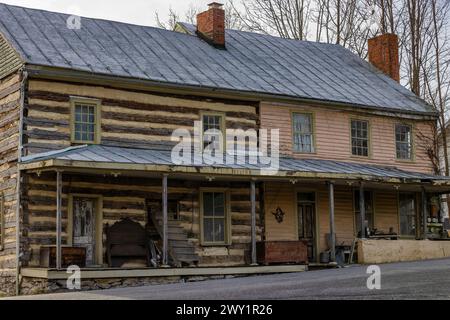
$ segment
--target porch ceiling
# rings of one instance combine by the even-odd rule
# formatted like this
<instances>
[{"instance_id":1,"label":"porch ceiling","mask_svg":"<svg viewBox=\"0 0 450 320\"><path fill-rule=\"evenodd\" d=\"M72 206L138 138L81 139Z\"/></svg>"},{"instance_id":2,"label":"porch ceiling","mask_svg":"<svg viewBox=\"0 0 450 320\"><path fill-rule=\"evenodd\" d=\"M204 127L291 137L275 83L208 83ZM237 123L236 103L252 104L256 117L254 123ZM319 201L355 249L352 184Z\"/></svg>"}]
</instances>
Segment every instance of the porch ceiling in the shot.
<instances>
[{"instance_id":1,"label":"porch ceiling","mask_svg":"<svg viewBox=\"0 0 450 320\"><path fill-rule=\"evenodd\" d=\"M66 171L92 173L101 172L168 173L183 175L193 175L222 176L233 178L251 177L263 180L268 179L301 179L363 181L374 183L407 184L418 184L430 186L436 191L450 191L450 177L437 176L414 172L409 172L392 167L314 159L298 159L283 157L279 158L279 169L276 173L268 171L265 159L259 159L258 164L251 164L248 160L243 164L229 163L210 165L203 164L181 165L175 165L171 158L171 150L140 149L95 145L83 145L55 151L24 157L19 165L20 170L28 170L43 171L60 169Z\"/></svg>"}]
</instances>

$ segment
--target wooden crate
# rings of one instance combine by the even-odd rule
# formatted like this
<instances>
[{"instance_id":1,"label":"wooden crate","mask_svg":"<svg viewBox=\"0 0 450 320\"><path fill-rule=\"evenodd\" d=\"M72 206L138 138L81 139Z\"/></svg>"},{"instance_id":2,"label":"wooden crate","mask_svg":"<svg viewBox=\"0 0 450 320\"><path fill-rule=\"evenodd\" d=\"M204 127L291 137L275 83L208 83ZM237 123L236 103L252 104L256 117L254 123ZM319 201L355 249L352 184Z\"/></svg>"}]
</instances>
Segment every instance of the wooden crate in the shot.
<instances>
[{"instance_id":1,"label":"wooden crate","mask_svg":"<svg viewBox=\"0 0 450 320\"><path fill-rule=\"evenodd\" d=\"M273 263L294 263L299 264L308 262L307 245L306 241L267 241L263 242L257 242L257 255L258 263L267 265Z\"/></svg>"},{"instance_id":2,"label":"wooden crate","mask_svg":"<svg viewBox=\"0 0 450 320\"><path fill-rule=\"evenodd\" d=\"M66 268L72 265L76 265L82 268L86 266L86 249L81 247L73 247L63 246L61 249L62 253L61 262L63 268ZM40 250L40 266L47 268L56 268L56 246L43 246Z\"/></svg>"}]
</instances>

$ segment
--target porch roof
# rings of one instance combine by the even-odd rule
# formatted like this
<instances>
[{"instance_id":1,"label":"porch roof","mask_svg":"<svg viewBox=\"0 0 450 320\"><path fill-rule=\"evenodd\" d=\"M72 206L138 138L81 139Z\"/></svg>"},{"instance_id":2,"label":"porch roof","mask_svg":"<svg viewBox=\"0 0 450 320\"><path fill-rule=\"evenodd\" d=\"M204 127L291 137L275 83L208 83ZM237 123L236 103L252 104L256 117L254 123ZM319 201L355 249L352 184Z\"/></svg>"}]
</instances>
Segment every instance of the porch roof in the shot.
<instances>
[{"instance_id":1,"label":"porch roof","mask_svg":"<svg viewBox=\"0 0 450 320\"><path fill-rule=\"evenodd\" d=\"M279 169L276 173L267 171L266 158L259 159L257 164L252 164L247 161L243 164L229 163L211 165L205 164L175 165L171 158L171 151L167 150L129 148L98 145L84 145L23 157L19 166L21 170L36 170L65 169L119 171L137 171L171 173L263 177L308 178L331 179L366 180L376 182L401 183L424 183L436 186L450 186L450 177L439 176L402 170L394 167L383 166L327 160L311 159L298 159L286 157L279 157Z\"/></svg>"}]
</instances>

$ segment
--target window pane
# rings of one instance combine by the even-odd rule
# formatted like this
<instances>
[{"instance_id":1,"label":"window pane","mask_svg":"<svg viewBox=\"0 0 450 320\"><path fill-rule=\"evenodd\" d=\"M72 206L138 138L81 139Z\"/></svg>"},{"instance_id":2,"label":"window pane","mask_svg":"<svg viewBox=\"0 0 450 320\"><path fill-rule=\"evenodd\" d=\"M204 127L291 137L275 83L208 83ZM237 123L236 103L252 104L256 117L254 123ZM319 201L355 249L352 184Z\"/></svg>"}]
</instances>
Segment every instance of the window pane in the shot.
<instances>
[{"instance_id":1,"label":"window pane","mask_svg":"<svg viewBox=\"0 0 450 320\"><path fill-rule=\"evenodd\" d=\"M411 159L412 157L412 139L411 134L412 130L410 126L401 124L397 124L395 128L396 146L396 150L397 158L400 159Z\"/></svg>"},{"instance_id":2,"label":"window pane","mask_svg":"<svg viewBox=\"0 0 450 320\"><path fill-rule=\"evenodd\" d=\"M306 152L308 153L313 152L313 139L312 116L309 114L303 114L295 113L293 116L293 134L294 150L298 152Z\"/></svg>"},{"instance_id":3,"label":"window pane","mask_svg":"<svg viewBox=\"0 0 450 320\"><path fill-rule=\"evenodd\" d=\"M214 242L214 229L213 225L214 219L212 218L204 218L203 226L204 230L204 241L209 242Z\"/></svg>"},{"instance_id":4,"label":"window pane","mask_svg":"<svg viewBox=\"0 0 450 320\"><path fill-rule=\"evenodd\" d=\"M94 142L95 138L95 128L96 118L95 114L96 106L93 105L77 104L74 111L75 115L74 124L74 136L76 141Z\"/></svg>"},{"instance_id":5,"label":"window pane","mask_svg":"<svg viewBox=\"0 0 450 320\"><path fill-rule=\"evenodd\" d=\"M214 193L214 216L217 217L224 217L225 213L224 193Z\"/></svg>"},{"instance_id":6,"label":"window pane","mask_svg":"<svg viewBox=\"0 0 450 320\"><path fill-rule=\"evenodd\" d=\"M222 116L218 115L204 115L202 121L203 119L203 144L204 148L210 146L215 149L220 149L223 142L223 137L221 137L223 129L222 126Z\"/></svg>"},{"instance_id":7,"label":"window pane","mask_svg":"<svg viewBox=\"0 0 450 320\"><path fill-rule=\"evenodd\" d=\"M217 219L218 218L214 219L214 242L224 242L225 240L225 221L223 218Z\"/></svg>"},{"instance_id":8,"label":"window pane","mask_svg":"<svg viewBox=\"0 0 450 320\"><path fill-rule=\"evenodd\" d=\"M369 152L369 124L367 121L355 120L351 120L351 134L352 154L359 156L368 156Z\"/></svg>"},{"instance_id":9,"label":"window pane","mask_svg":"<svg viewBox=\"0 0 450 320\"><path fill-rule=\"evenodd\" d=\"M204 192L203 195L203 217L204 225L203 223L204 242L217 242L221 243L225 242L226 236L226 210L225 193L221 192Z\"/></svg>"},{"instance_id":10,"label":"window pane","mask_svg":"<svg viewBox=\"0 0 450 320\"><path fill-rule=\"evenodd\" d=\"M203 211L205 216L213 216L214 214L214 204L213 193L203 193Z\"/></svg>"}]
</instances>

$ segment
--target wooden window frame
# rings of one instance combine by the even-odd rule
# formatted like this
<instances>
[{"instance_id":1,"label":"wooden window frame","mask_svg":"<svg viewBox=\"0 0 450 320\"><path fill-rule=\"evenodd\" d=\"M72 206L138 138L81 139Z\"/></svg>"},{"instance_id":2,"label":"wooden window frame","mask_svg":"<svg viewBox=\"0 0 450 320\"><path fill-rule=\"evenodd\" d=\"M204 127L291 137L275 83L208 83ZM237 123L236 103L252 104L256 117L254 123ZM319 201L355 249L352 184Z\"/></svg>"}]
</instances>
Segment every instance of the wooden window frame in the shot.
<instances>
[{"instance_id":1,"label":"wooden window frame","mask_svg":"<svg viewBox=\"0 0 450 320\"><path fill-rule=\"evenodd\" d=\"M313 112L309 112L305 111L306 112L298 111L292 111L291 114L292 136L292 151L297 154L315 154L316 152L316 130L315 115ZM295 116L297 115L306 115L310 117L311 121L311 146L312 150L310 152L304 151L300 151L295 149L295 136L296 132L295 127Z\"/></svg>"},{"instance_id":2,"label":"wooden window frame","mask_svg":"<svg viewBox=\"0 0 450 320\"><path fill-rule=\"evenodd\" d=\"M72 194L72 193L68 195L68 203L67 238L67 243L69 246L73 245L73 213L73 198L87 198L95 200L95 240L95 264L104 266L103 249L103 196L98 194Z\"/></svg>"},{"instance_id":3,"label":"wooden window frame","mask_svg":"<svg viewBox=\"0 0 450 320\"><path fill-rule=\"evenodd\" d=\"M408 123L401 122L398 122L394 123L394 132L395 152L395 157L397 161L402 162L414 162L415 160L415 150L414 127L412 124ZM410 128L411 139L410 144L410 157L409 159L399 158L397 152L397 143L400 141L397 141L397 126L401 125L399 126L405 126Z\"/></svg>"},{"instance_id":4,"label":"wooden window frame","mask_svg":"<svg viewBox=\"0 0 450 320\"><path fill-rule=\"evenodd\" d=\"M70 115L70 128L71 144L100 144L101 142L101 100L97 99L86 98L80 97L70 97L70 106L71 110ZM95 107L95 115L96 119L95 126L94 141L87 141L79 140L75 139L75 109L77 104L91 105Z\"/></svg>"},{"instance_id":5,"label":"wooden window frame","mask_svg":"<svg viewBox=\"0 0 450 320\"><path fill-rule=\"evenodd\" d=\"M226 114L222 112L217 112L211 111L213 112L207 111L202 111L204 112L200 112L201 132L201 149L203 152L204 148L204 116L216 116L221 118L221 124L220 122L221 128L223 142L222 140L222 146L220 150L221 153L224 153L226 150Z\"/></svg>"},{"instance_id":6,"label":"wooden window frame","mask_svg":"<svg viewBox=\"0 0 450 320\"><path fill-rule=\"evenodd\" d=\"M5 228L5 201L4 194L0 193L0 251L3 251L4 249Z\"/></svg>"},{"instance_id":7,"label":"wooden window frame","mask_svg":"<svg viewBox=\"0 0 450 320\"><path fill-rule=\"evenodd\" d=\"M372 156L372 135L371 131L372 127L370 119L365 118L351 117L349 123L350 143L350 153L351 157L366 159L370 159ZM367 143L368 147L367 156L363 155L359 155L353 154L353 142L352 127L352 123L355 121L362 122L366 122L367 124Z\"/></svg>"},{"instance_id":8,"label":"wooden window frame","mask_svg":"<svg viewBox=\"0 0 450 320\"><path fill-rule=\"evenodd\" d=\"M230 193L228 189L202 188L199 195L200 213L200 242L202 246L218 247L223 246L228 246L232 244L231 233L231 208L230 199L231 201ZM204 236L204 210L203 197L204 193L224 193L225 205L225 233L224 231L225 238L223 242L209 242L205 241Z\"/></svg>"}]
</instances>

